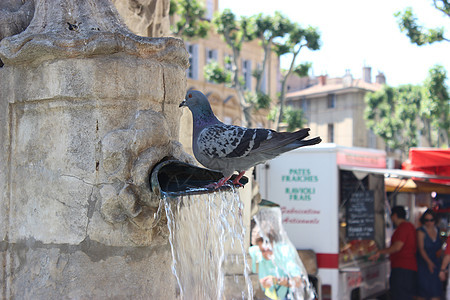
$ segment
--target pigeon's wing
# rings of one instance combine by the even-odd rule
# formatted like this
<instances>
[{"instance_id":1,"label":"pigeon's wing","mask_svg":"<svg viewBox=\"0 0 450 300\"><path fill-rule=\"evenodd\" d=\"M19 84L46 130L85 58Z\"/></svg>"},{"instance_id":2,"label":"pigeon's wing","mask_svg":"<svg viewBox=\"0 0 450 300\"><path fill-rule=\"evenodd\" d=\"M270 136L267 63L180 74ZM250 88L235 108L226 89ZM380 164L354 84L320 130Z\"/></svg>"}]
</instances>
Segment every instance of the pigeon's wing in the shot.
<instances>
[{"instance_id":1,"label":"pigeon's wing","mask_svg":"<svg viewBox=\"0 0 450 300\"><path fill-rule=\"evenodd\" d=\"M219 124L205 127L199 135L198 142L198 148L206 157L213 158L241 158L254 155L262 155L268 158L274 157L284 152L292 150L299 147L316 144L320 142L320 138L316 138L308 140L304 140L309 134L309 128L305 128L295 132L278 132L268 129L253 129L230 125Z\"/></svg>"},{"instance_id":2,"label":"pigeon's wing","mask_svg":"<svg viewBox=\"0 0 450 300\"><path fill-rule=\"evenodd\" d=\"M270 138L262 141L261 142L258 147L253 148L250 153L253 154L264 153L277 155L284 152L306 145L310 145L312 140L304 140L309 134L309 128L305 128L295 132L278 132L271 130ZM315 140L313 144L317 142Z\"/></svg>"},{"instance_id":3,"label":"pigeon's wing","mask_svg":"<svg viewBox=\"0 0 450 300\"><path fill-rule=\"evenodd\" d=\"M245 157L252 151L259 148L265 141L270 140L275 132L273 130L265 129L251 129L230 125L219 124L205 127L198 136L198 148L202 153L204 155L210 158L232 158Z\"/></svg>"}]
</instances>

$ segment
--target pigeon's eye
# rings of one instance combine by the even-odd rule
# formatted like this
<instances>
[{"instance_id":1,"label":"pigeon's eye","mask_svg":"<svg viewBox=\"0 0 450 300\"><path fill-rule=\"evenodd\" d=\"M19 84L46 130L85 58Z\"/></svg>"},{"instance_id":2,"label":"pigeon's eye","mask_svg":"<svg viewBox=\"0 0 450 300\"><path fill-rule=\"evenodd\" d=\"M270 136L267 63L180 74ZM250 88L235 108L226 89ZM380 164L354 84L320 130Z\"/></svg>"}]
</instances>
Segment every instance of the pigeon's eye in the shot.
<instances>
[{"instance_id":1,"label":"pigeon's eye","mask_svg":"<svg viewBox=\"0 0 450 300\"><path fill-rule=\"evenodd\" d=\"M192 94L190 94L189 93L188 98L192 98Z\"/></svg>"}]
</instances>

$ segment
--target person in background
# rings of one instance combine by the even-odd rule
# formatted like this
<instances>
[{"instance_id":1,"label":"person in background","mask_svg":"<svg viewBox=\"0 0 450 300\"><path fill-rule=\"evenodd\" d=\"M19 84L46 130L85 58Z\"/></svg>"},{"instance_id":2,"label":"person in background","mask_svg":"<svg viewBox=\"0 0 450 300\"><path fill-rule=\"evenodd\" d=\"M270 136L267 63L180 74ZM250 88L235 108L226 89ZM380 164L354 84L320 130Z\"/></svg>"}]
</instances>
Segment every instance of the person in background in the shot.
<instances>
[{"instance_id":1,"label":"person in background","mask_svg":"<svg viewBox=\"0 0 450 300\"><path fill-rule=\"evenodd\" d=\"M391 219L396 228L391 238L391 244L388 248L380 249L368 259L373 260L377 260L382 255L389 255L391 267L390 282L390 287L391 299L400 300L410 300L414 299L417 271L417 266L416 253L417 247L416 230L413 224L412 224L406 220L406 212L403 206L394 206L391 211Z\"/></svg>"},{"instance_id":2,"label":"person in background","mask_svg":"<svg viewBox=\"0 0 450 300\"><path fill-rule=\"evenodd\" d=\"M435 300L439 300L442 294L442 283L440 282L439 275L440 259L437 254L441 248L442 245L439 234L439 230L436 226L436 218L435 214L431 209L427 209L423 214L420 219L422 226L417 229L417 243L418 247L417 262L418 267L417 278L418 279L417 292L418 300L428 299Z\"/></svg>"},{"instance_id":3,"label":"person in background","mask_svg":"<svg viewBox=\"0 0 450 300\"><path fill-rule=\"evenodd\" d=\"M446 298L444 299L450 299L450 276L448 276L448 266L450 262L450 236L448 236L446 242L446 246L443 259L442 262L439 273L439 279L443 281L448 280L447 285L446 294Z\"/></svg>"}]
</instances>

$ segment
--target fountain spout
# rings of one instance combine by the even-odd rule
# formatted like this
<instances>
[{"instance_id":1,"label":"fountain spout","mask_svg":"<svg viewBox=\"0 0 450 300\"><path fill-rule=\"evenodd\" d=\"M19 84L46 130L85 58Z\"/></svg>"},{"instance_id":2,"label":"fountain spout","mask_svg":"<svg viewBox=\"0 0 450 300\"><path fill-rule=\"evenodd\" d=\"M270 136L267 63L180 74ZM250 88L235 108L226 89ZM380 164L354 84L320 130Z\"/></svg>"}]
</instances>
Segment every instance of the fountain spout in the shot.
<instances>
[{"instance_id":1,"label":"fountain spout","mask_svg":"<svg viewBox=\"0 0 450 300\"><path fill-rule=\"evenodd\" d=\"M156 165L149 176L151 189L158 197L176 197L184 195L211 193L218 190L204 187L210 184L216 182L223 177L220 172L209 169L203 168L177 160L166 160ZM248 178L242 177L240 182L243 186L248 182ZM225 185L219 189L229 189L231 185ZM233 175L232 180L238 175Z\"/></svg>"}]
</instances>

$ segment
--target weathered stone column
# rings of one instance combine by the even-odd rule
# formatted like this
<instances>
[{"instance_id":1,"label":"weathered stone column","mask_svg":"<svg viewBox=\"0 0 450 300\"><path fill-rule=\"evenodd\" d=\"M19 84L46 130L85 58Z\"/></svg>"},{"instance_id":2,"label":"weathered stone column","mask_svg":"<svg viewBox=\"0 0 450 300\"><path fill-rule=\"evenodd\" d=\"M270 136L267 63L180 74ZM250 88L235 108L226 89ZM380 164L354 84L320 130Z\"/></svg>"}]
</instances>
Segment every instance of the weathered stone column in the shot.
<instances>
[{"instance_id":1,"label":"weathered stone column","mask_svg":"<svg viewBox=\"0 0 450 300\"><path fill-rule=\"evenodd\" d=\"M0 43L0 57L4 64L0 71L0 274L2 299L99 299L103 298L130 299L172 299L176 297L176 283L171 271L171 257L165 224L153 227L153 216L160 202L150 193L148 174L154 164L166 157L174 157L184 161L188 160L177 140L180 112L178 105L186 90L185 70L188 63L188 55L181 40L170 38L143 38L132 35L118 19L116 12L108 0L35 0L34 16L29 26L21 33L3 39Z\"/></svg>"}]
</instances>

